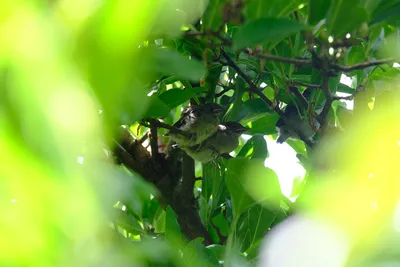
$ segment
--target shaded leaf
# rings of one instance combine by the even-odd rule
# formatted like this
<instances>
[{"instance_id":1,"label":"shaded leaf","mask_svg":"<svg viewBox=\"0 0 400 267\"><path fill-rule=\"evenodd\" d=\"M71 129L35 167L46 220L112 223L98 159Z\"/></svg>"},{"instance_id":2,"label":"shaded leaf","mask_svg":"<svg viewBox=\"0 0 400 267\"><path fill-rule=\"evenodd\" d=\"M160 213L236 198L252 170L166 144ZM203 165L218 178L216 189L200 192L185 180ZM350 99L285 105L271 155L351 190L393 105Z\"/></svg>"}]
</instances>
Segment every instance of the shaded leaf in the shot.
<instances>
[{"instance_id":1,"label":"shaded leaf","mask_svg":"<svg viewBox=\"0 0 400 267\"><path fill-rule=\"evenodd\" d=\"M361 23L369 21L369 16L365 9L358 0L344 0L342 1L332 1L328 11L326 19L327 19L328 34L332 35L336 37L344 37L348 32L352 32L357 29L357 27L361 25ZM351 10L351 19L349 19L349 10Z\"/></svg>"},{"instance_id":2,"label":"shaded leaf","mask_svg":"<svg viewBox=\"0 0 400 267\"><path fill-rule=\"evenodd\" d=\"M251 128L247 133L252 135L257 134L262 134L266 135L275 134L276 132L275 123L279 120L279 116L275 113L272 114L268 113L265 116L251 123Z\"/></svg>"},{"instance_id":3,"label":"shaded leaf","mask_svg":"<svg viewBox=\"0 0 400 267\"><path fill-rule=\"evenodd\" d=\"M257 204L250 207L247 211L242 214L237 224L237 231L236 238L240 240L238 242L240 245L240 251L244 252L253 246L261 241L275 219L276 215L272 212L264 208L263 206Z\"/></svg>"},{"instance_id":4,"label":"shaded leaf","mask_svg":"<svg viewBox=\"0 0 400 267\"><path fill-rule=\"evenodd\" d=\"M309 9L309 20L308 22L313 25L317 24L318 22L324 18L327 12L330 5L331 0L310 0L308 1L309 3L308 7Z\"/></svg>"},{"instance_id":5,"label":"shaded leaf","mask_svg":"<svg viewBox=\"0 0 400 267\"><path fill-rule=\"evenodd\" d=\"M237 50L265 42L270 43L275 43L280 41L289 36L307 28L307 25L301 24L296 21L291 20L287 19L267 18L261 18L247 23L241 28L237 32L233 39L234 48Z\"/></svg>"},{"instance_id":6,"label":"shaded leaf","mask_svg":"<svg viewBox=\"0 0 400 267\"><path fill-rule=\"evenodd\" d=\"M226 236L228 236L229 232L230 225L229 224L225 217L224 217L222 213L219 213L218 215L212 218L212 222L218 229L221 235Z\"/></svg>"},{"instance_id":7,"label":"shaded leaf","mask_svg":"<svg viewBox=\"0 0 400 267\"><path fill-rule=\"evenodd\" d=\"M120 210L115 210L116 217L114 218L117 224L128 232L134 235L137 235L143 233L143 229L141 225L139 223L136 218L127 212Z\"/></svg>"},{"instance_id":8,"label":"shaded leaf","mask_svg":"<svg viewBox=\"0 0 400 267\"><path fill-rule=\"evenodd\" d=\"M199 81L206 73L205 67L203 65L200 61L192 60L174 51L166 49L151 49L151 52L155 59L154 65L152 65L151 71L160 73L167 74L175 75L183 79L188 79L194 81Z\"/></svg>"},{"instance_id":9,"label":"shaded leaf","mask_svg":"<svg viewBox=\"0 0 400 267\"><path fill-rule=\"evenodd\" d=\"M176 214L169 205L166 210L165 221L165 237L173 241L181 238L181 230L177 220L178 218Z\"/></svg>"},{"instance_id":10,"label":"shaded leaf","mask_svg":"<svg viewBox=\"0 0 400 267\"><path fill-rule=\"evenodd\" d=\"M268 1L262 0L252 0L247 4L244 12L247 19L250 20L258 19L259 18L274 17L278 18L287 16L295 10L302 4L306 2L305 0L272 0Z\"/></svg>"},{"instance_id":11,"label":"shaded leaf","mask_svg":"<svg viewBox=\"0 0 400 267\"><path fill-rule=\"evenodd\" d=\"M175 88L173 89L168 90L160 95L159 94L159 99L161 100L172 109L184 103L194 97L198 94L204 92L206 89L203 87L195 87L193 88L188 88L184 90Z\"/></svg>"},{"instance_id":12,"label":"shaded leaf","mask_svg":"<svg viewBox=\"0 0 400 267\"><path fill-rule=\"evenodd\" d=\"M253 100L248 100L243 103L235 114L232 114L232 116L229 120L236 121L241 121L241 123L245 125L246 124L252 121L254 121L260 118L265 116L267 113L271 113L272 112L268 105L261 99L257 98Z\"/></svg>"},{"instance_id":13,"label":"shaded leaf","mask_svg":"<svg viewBox=\"0 0 400 267\"><path fill-rule=\"evenodd\" d=\"M251 159L255 158L262 159L266 159L268 156L268 151L267 144L265 140L263 135L255 135L250 138L242 148L238 154L237 157L243 157Z\"/></svg>"},{"instance_id":14,"label":"shaded leaf","mask_svg":"<svg viewBox=\"0 0 400 267\"><path fill-rule=\"evenodd\" d=\"M205 30L211 30L215 31L219 29L221 26L223 22L222 12L225 0L210 0L209 4L202 18L202 25Z\"/></svg>"},{"instance_id":15,"label":"shaded leaf","mask_svg":"<svg viewBox=\"0 0 400 267\"><path fill-rule=\"evenodd\" d=\"M228 169L226 176L226 184L231 196L232 204L233 215L238 218L241 214L243 212L250 206L255 203L253 199L244 188L244 183L245 183L247 168L249 164L249 159L240 159L236 158L232 159L228 162L227 170Z\"/></svg>"}]
</instances>

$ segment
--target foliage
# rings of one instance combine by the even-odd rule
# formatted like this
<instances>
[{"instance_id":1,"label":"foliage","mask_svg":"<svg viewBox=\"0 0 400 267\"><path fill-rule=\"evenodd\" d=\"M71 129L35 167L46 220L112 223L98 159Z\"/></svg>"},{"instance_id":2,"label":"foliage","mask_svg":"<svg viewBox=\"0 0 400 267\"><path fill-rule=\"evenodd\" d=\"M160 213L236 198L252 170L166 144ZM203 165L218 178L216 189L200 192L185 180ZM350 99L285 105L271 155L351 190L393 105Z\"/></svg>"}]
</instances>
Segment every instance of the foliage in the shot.
<instances>
[{"instance_id":1,"label":"foliage","mask_svg":"<svg viewBox=\"0 0 400 267\"><path fill-rule=\"evenodd\" d=\"M379 249L388 253L367 254L379 250L375 245L391 235L387 227L398 198L397 166L399 134L398 87L400 70L392 64L398 60L399 1L254 0L92 1L54 1L2 1L0 13L0 100L1 196L0 265L5 266L188 266L252 266L260 260L262 243L271 230L295 212L303 211L328 221L348 234L352 241L352 253L346 260L348 266L376 266L388 258L399 260L398 241L391 241ZM178 151L167 157L168 138L164 129L143 123L143 119L154 118L171 125L179 118L182 108L197 102L216 102L228 109L222 120L240 122L250 128L248 138L242 138L233 159L220 158L215 163L197 164ZM305 89L311 90L304 118L315 117L322 126L311 140L299 132L299 140L288 141L306 170L306 176L295 180L292 197L299 197L295 204L282 194L277 173L263 165L269 153L265 138L276 139L278 119L286 120L285 107L299 102ZM342 74L351 77L352 85L341 83ZM379 203L379 211L371 211L370 202ZM343 100L354 100L354 108L348 108ZM374 228L382 232L382 236L373 235ZM371 181L371 175L382 178Z\"/></svg>"}]
</instances>

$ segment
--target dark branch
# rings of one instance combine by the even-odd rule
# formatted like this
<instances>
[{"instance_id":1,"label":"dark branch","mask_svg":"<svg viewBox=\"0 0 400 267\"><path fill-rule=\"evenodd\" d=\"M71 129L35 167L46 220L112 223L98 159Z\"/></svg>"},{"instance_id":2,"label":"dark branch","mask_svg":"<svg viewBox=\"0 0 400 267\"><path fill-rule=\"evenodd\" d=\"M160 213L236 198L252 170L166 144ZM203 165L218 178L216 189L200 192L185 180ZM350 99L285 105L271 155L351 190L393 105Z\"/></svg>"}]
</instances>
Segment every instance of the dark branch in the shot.
<instances>
[{"instance_id":1,"label":"dark branch","mask_svg":"<svg viewBox=\"0 0 400 267\"><path fill-rule=\"evenodd\" d=\"M190 134L175 127L169 125L165 123L159 121L159 120L151 118L148 118L143 120L146 124L146 122L150 125L150 129L152 125L153 126L160 128L164 128L169 130L172 132L178 133L190 138ZM146 126L148 126L147 124Z\"/></svg>"},{"instance_id":2,"label":"dark branch","mask_svg":"<svg viewBox=\"0 0 400 267\"><path fill-rule=\"evenodd\" d=\"M155 160L159 157L158 148L158 142L157 137L158 139L157 131L157 127L153 125L152 125L150 129L150 134L151 132L150 139L150 144L152 155L153 160Z\"/></svg>"},{"instance_id":3,"label":"dark branch","mask_svg":"<svg viewBox=\"0 0 400 267\"><path fill-rule=\"evenodd\" d=\"M206 31L202 32L188 31L189 32L185 32L185 36L192 36L197 37L195 36L208 37L213 37L221 41L221 44L227 46L231 46L232 44L233 43L229 40L221 36L219 32L215 31Z\"/></svg>"},{"instance_id":4,"label":"dark branch","mask_svg":"<svg viewBox=\"0 0 400 267\"><path fill-rule=\"evenodd\" d=\"M291 64L293 64L297 66L310 65L312 64L312 61L307 59L302 59L290 58L272 55L264 54L260 53L256 51L254 52L249 49L245 50L245 52L252 56L257 58L269 60L279 62Z\"/></svg>"},{"instance_id":5,"label":"dark branch","mask_svg":"<svg viewBox=\"0 0 400 267\"><path fill-rule=\"evenodd\" d=\"M355 70L362 69L383 64L394 62L396 60L393 58L386 58L388 59L384 59L369 61L365 62L349 66L339 65L332 65L332 68L338 71L349 72Z\"/></svg>"},{"instance_id":6,"label":"dark branch","mask_svg":"<svg viewBox=\"0 0 400 267\"><path fill-rule=\"evenodd\" d=\"M323 109L319 116L319 121L321 125L321 129L322 133L325 127L326 129L327 118L332 104L333 98L333 97L329 89L329 78L327 75L323 74L322 89L326 99Z\"/></svg>"},{"instance_id":7,"label":"dark branch","mask_svg":"<svg viewBox=\"0 0 400 267\"><path fill-rule=\"evenodd\" d=\"M178 221L185 236L192 240L198 237L204 238L206 246L213 243L205 227L202 222L197 210L193 193L194 176L189 177L189 175L185 178L191 178L193 181L189 180L183 181L179 183L179 177L181 177L181 169L176 167L180 165L171 161L176 158L172 156L168 158L160 156L154 161L150 154L134 136L126 129L122 129L120 139L121 140L115 141L114 153L120 163L124 164L128 168L136 173L140 174L145 180L154 184L161 193L162 197L167 203L159 203L165 208L168 203L176 213L178 217ZM193 168L192 167L187 165L189 170ZM183 190L178 190L179 187Z\"/></svg>"}]
</instances>

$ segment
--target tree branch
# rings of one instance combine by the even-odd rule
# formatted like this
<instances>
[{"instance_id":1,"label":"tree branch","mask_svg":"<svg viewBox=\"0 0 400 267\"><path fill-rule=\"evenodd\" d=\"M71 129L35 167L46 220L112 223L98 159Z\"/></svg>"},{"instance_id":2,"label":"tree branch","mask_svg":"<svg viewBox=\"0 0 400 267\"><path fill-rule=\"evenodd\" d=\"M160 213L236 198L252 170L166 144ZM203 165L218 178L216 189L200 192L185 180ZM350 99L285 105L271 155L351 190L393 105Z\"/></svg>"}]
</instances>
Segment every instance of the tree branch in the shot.
<instances>
[{"instance_id":1,"label":"tree branch","mask_svg":"<svg viewBox=\"0 0 400 267\"><path fill-rule=\"evenodd\" d=\"M191 137L190 134L175 127L159 121L159 120L151 118L147 118L142 121L147 122L150 124L150 129L151 127L152 126L160 128L164 128L169 130L172 132L178 133L185 136L189 138ZM147 127L149 127L148 125L144 125Z\"/></svg>"},{"instance_id":2,"label":"tree branch","mask_svg":"<svg viewBox=\"0 0 400 267\"><path fill-rule=\"evenodd\" d=\"M393 58L386 58L388 59L384 59L369 61L365 62L349 66L339 65L332 65L331 67L336 70L345 72L349 72L354 70L367 68L373 66L381 65L382 64L394 62L396 60Z\"/></svg>"},{"instance_id":3,"label":"tree branch","mask_svg":"<svg viewBox=\"0 0 400 267\"><path fill-rule=\"evenodd\" d=\"M293 81L289 81L289 84L297 86L304 86L310 88L316 89L320 89L321 87L321 85L317 84L310 84L299 81L295 81L291 80Z\"/></svg>"},{"instance_id":4,"label":"tree branch","mask_svg":"<svg viewBox=\"0 0 400 267\"><path fill-rule=\"evenodd\" d=\"M266 54L258 53L260 52L254 51L254 52L249 49L246 49L245 52L250 55L257 58L269 60L279 62L291 64L293 64L297 66L310 65L312 64L312 61L307 59L303 59L289 58L278 56Z\"/></svg>"},{"instance_id":5,"label":"tree branch","mask_svg":"<svg viewBox=\"0 0 400 267\"><path fill-rule=\"evenodd\" d=\"M190 177L192 181L182 181L181 185L178 180L181 176L182 170L176 168L180 165L171 161L176 157L163 157L160 155L155 161L150 154L127 129L122 129L121 133L120 140L114 140L115 144L114 153L120 163L124 164L129 169L139 174L146 180L154 184L171 207L176 213L178 217L178 221L185 236L192 240L198 237L204 238L206 246L213 243L205 227L202 223L195 204L195 199L193 193L194 175ZM186 166L190 169L194 168L194 166ZM181 187L183 191L177 189ZM165 208L167 205L161 205Z\"/></svg>"},{"instance_id":6,"label":"tree branch","mask_svg":"<svg viewBox=\"0 0 400 267\"><path fill-rule=\"evenodd\" d=\"M284 114L280 109L278 105L273 104L272 101L267 98L263 93L254 83L236 64L226 53L221 47L221 53L223 57L227 60L227 65L229 66L236 71L239 76L241 76L244 81L248 83L250 87L249 86L250 91L256 94L272 109L282 118L287 125L290 125L289 122ZM295 131L303 142L305 143L311 148L313 147L314 143L309 140L304 134L297 130L297 132L295 129Z\"/></svg>"},{"instance_id":7,"label":"tree branch","mask_svg":"<svg viewBox=\"0 0 400 267\"><path fill-rule=\"evenodd\" d=\"M329 78L327 75L323 74L323 79L322 84L321 86L326 99L323 109L319 116L319 121L321 125L321 132L323 132L327 122L327 118L333 101L333 97L329 89Z\"/></svg>"}]
</instances>

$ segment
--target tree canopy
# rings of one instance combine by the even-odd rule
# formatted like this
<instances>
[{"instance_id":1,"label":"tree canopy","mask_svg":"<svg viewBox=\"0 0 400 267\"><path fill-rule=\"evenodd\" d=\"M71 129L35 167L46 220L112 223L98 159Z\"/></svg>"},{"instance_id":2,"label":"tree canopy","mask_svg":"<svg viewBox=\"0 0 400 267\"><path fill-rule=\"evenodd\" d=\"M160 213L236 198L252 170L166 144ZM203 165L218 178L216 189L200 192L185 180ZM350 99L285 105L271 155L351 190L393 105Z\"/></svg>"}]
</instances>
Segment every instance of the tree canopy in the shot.
<instances>
[{"instance_id":1,"label":"tree canopy","mask_svg":"<svg viewBox=\"0 0 400 267\"><path fill-rule=\"evenodd\" d=\"M375 266L398 262L400 233L398 160L400 156L399 39L400 0L307 0L198 0L114 1L15 1L0 1L0 77L1 219L0 266ZM248 128L234 151L207 163L197 162L180 149L171 149L170 137L166 133L182 115L184 108L215 102L224 108L220 122L237 122ZM293 149L306 174L294 180L291 196L283 195L278 175L263 163L270 155L267 140L277 140L284 127L292 135L285 142Z\"/></svg>"}]
</instances>

